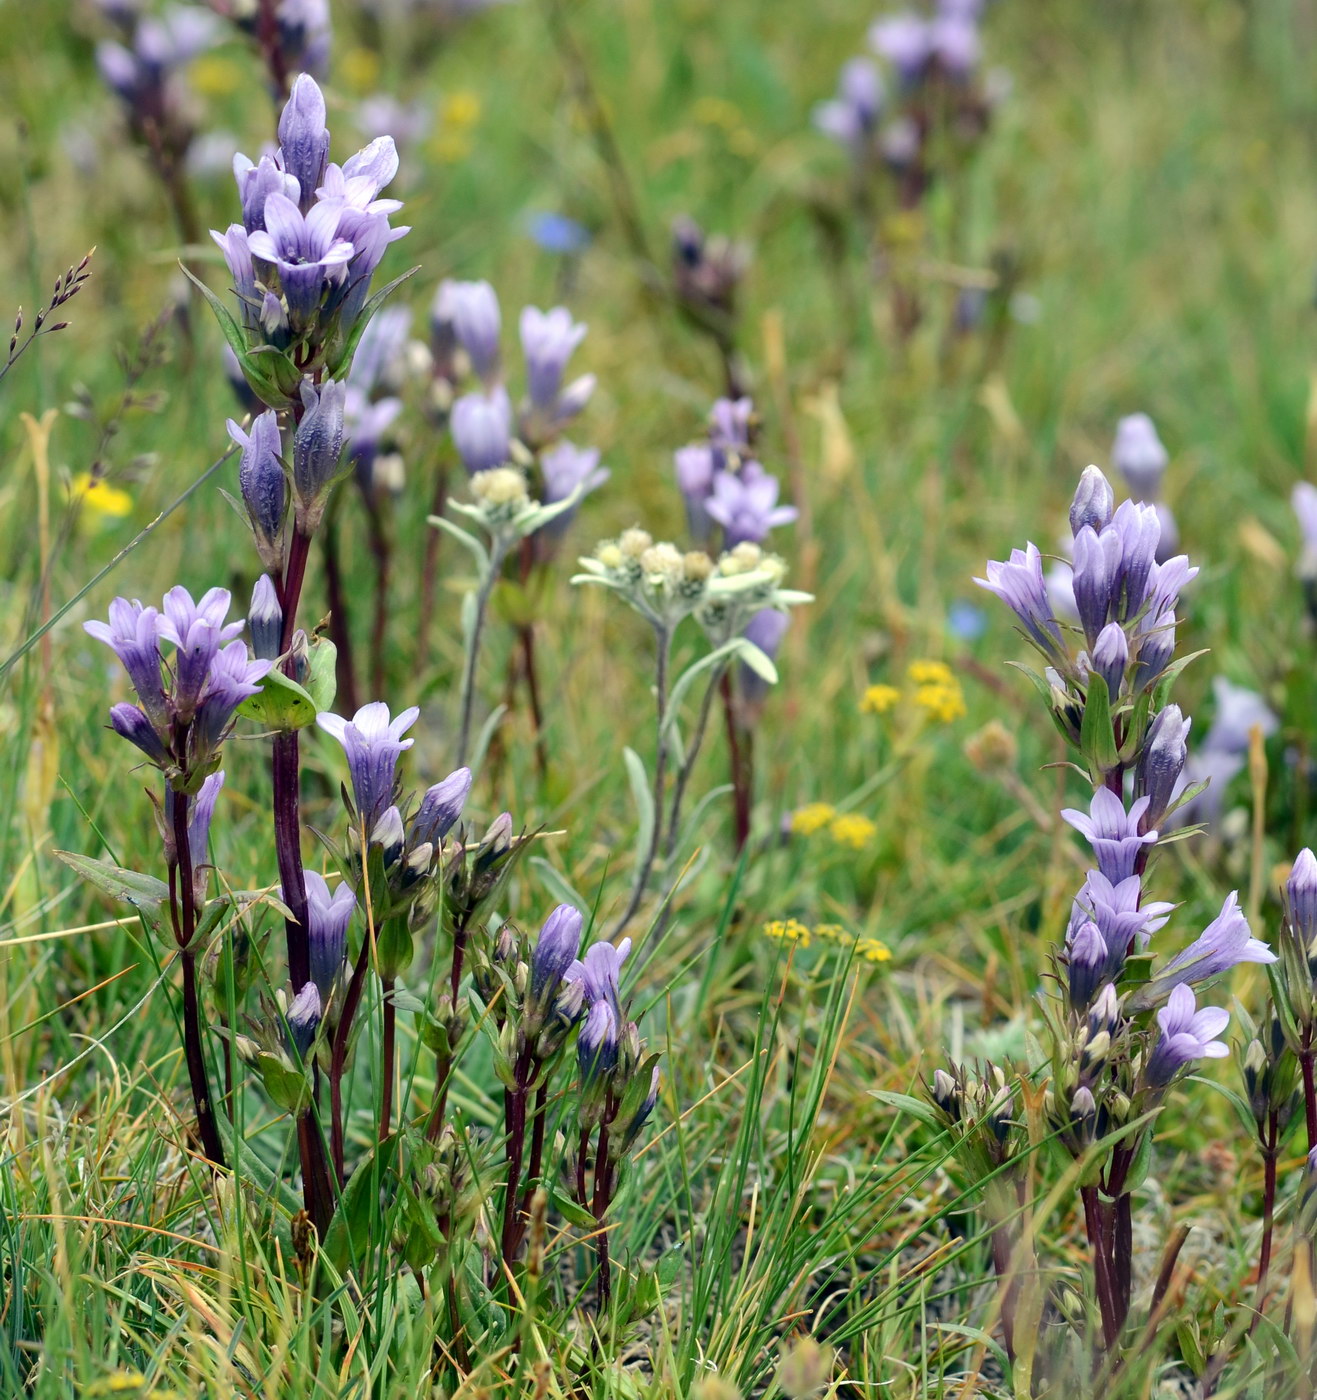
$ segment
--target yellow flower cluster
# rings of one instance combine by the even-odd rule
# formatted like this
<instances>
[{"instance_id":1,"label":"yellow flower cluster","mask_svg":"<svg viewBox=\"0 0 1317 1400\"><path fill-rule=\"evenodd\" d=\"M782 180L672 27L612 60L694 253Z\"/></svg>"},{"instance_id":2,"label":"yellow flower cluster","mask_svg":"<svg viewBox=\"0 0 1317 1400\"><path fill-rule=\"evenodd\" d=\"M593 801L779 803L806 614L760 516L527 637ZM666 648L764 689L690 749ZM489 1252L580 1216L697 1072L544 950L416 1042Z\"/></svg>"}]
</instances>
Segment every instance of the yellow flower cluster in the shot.
<instances>
[{"instance_id":1,"label":"yellow flower cluster","mask_svg":"<svg viewBox=\"0 0 1317 1400\"><path fill-rule=\"evenodd\" d=\"M463 160L473 149L472 133L481 116L480 98L471 92L459 91L446 96L441 105L439 127L429 146L438 161L450 164Z\"/></svg>"},{"instance_id":2,"label":"yellow flower cluster","mask_svg":"<svg viewBox=\"0 0 1317 1400\"><path fill-rule=\"evenodd\" d=\"M834 818L829 827L829 834L836 843L857 850L863 849L872 840L877 830L876 824L870 819L860 814L841 814Z\"/></svg>"},{"instance_id":3,"label":"yellow flower cluster","mask_svg":"<svg viewBox=\"0 0 1317 1400\"><path fill-rule=\"evenodd\" d=\"M811 929L792 917L787 919L770 921L764 925L764 935L769 938L798 944L802 948L810 947L811 940Z\"/></svg>"},{"instance_id":4,"label":"yellow flower cluster","mask_svg":"<svg viewBox=\"0 0 1317 1400\"><path fill-rule=\"evenodd\" d=\"M836 808L829 804L820 802L813 802L796 809L791 816L791 831L793 835L809 836L815 834L829 825L836 816Z\"/></svg>"},{"instance_id":5,"label":"yellow flower cluster","mask_svg":"<svg viewBox=\"0 0 1317 1400\"><path fill-rule=\"evenodd\" d=\"M901 692L897 687L882 683L870 685L865 691L860 706L861 712L881 715L894 708L901 700Z\"/></svg>"},{"instance_id":6,"label":"yellow flower cluster","mask_svg":"<svg viewBox=\"0 0 1317 1400\"><path fill-rule=\"evenodd\" d=\"M908 698L918 707L940 722L949 723L964 716L967 712L961 687L953 672L944 662L925 659L912 662L907 669L907 677L914 687ZM882 715L893 709L906 697L901 690L890 684L878 683L867 687L860 701L860 712Z\"/></svg>"},{"instance_id":7,"label":"yellow flower cluster","mask_svg":"<svg viewBox=\"0 0 1317 1400\"><path fill-rule=\"evenodd\" d=\"M873 820L858 814L840 813L830 804L815 801L793 811L790 822L791 833L800 836L812 836L825 830L836 844L858 850L868 845L878 830Z\"/></svg>"},{"instance_id":8,"label":"yellow flower cluster","mask_svg":"<svg viewBox=\"0 0 1317 1400\"><path fill-rule=\"evenodd\" d=\"M891 961L891 950L879 939L871 937L854 937L839 925L824 923L811 928L795 918L768 921L762 931L767 938L794 944L802 949L808 948L814 940L829 943L841 948L853 948L856 958L873 964Z\"/></svg>"}]
</instances>

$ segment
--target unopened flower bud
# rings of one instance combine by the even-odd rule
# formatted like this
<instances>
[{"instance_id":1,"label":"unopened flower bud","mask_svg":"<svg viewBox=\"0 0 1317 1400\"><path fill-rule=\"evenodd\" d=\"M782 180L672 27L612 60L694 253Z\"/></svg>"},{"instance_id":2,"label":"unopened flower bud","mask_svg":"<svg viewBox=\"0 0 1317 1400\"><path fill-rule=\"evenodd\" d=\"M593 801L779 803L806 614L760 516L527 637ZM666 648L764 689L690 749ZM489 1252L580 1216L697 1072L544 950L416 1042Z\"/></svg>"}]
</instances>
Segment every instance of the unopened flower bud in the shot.
<instances>
[{"instance_id":1,"label":"unopened flower bud","mask_svg":"<svg viewBox=\"0 0 1317 1400\"><path fill-rule=\"evenodd\" d=\"M1111 522L1114 512L1114 493L1104 474L1093 464L1084 469L1070 507L1069 517L1072 533L1077 536L1086 525L1100 532Z\"/></svg>"},{"instance_id":2,"label":"unopened flower bud","mask_svg":"<svg viewBox=\"0 0 1317 1400\"><path fill-rule=\"evenodd\" d=\"M1144 832L1160 828L1184 771L1187 755L1187 737L1192 721L1183 716L1179 706L1172 704L1164 707L1157 715L1148 731L1138 765L1136 777L1136 793L1149 797L1149 805L1140 821L1140 830Z\"/></svg>"},{"instance_id":3,"label":"unopened flower bud","mask_svg":"<svg viewBox=\"0 0 1317 1400\"><path fill-rule=\"evenodd\" d=\"M257 659L274 661L280 655L283 626L283 612L269 575L262 574L255 584L247 619L253 642L252 650Z\"/></svg>"}]
</instances>

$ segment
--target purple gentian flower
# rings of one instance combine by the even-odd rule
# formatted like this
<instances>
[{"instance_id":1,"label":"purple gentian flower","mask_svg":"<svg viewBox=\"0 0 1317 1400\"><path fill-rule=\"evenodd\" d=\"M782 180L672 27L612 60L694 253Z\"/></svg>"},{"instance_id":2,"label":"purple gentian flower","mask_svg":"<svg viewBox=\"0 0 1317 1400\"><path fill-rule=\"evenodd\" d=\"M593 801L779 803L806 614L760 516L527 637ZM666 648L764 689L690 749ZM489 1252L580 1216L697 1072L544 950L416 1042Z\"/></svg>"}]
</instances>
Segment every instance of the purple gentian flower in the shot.
<instances>
[{"instance_id":1,"label":"purple gentian flower","mask_svg":"<svg viewBox=\"0 0 1317 1400\"><path fill-rule=\"evenodd\" d=\"M608 1003L615 1013L615 1023L620 1021L620 970L631 950L632 942L626 937L617 947L604 941L592 944L583 959L573 962L564 975L565 980L582 982L587 1000L593 1005L601 1001Z\"/></svg>"},{"instance_id":2,"label":"purple gentian flower","mask_svg":"<svg viewBox=\"0 0 1317 1400\"><path fill-rule=\"evenodd\" d=\"M1110 697L1114 701L1119 697L1123 680L1129 661L1129 646L1125 631L1119 623L1112 622L1107 624L1099 634L1094 646L1091 659L1092 670L1102 677L1106 684Z\"/></svg>"},{"instance_id":3,"label":"purple gentian flower","mask_svg":"<svg viewBox=\"0 0 1317 1400\"><path fill-rule=\"evenodd\" d=\"M1260 728L1264 737L1269 737L1278 727L1279 721L1260 695L1219 675L1212 681L1216 706L1215 715L1204 742L1206 749L1234 755L1245 755L1249 749L1251 732L1255 726Z\"/></svg>"},{"instance_id":4,"label":"purple gentian flower","mask_svg":"<svg viewBox=\"0 0 1317 1400\"><path fill-rule=\"evenodd\" d=\"M591 242L590 232L583 225L560 213L547 211L537 213L531 216L528 227L530 235L537 245L549 252L561 255L572 255L582 252Z\"/></svg>"},{"instance_id":5,"label":"purple gentian flower","mask_svg":"<svg viewBox=\"0 0 1317 1400\"><path fill-rule=\"evenodd\" d=\"M324 176L331 137L325 124L326 106L319 86L309 74L301 72L296 79L278 124L280 162L285 172L297 180L299 189L298 203L303 214L311 210L316 198L315 193ZM268 220L269 209L267 200L266 215Z\"/></svg>"},{"instance_id":6,"label":"purple gentian flower","mask_svg":"<svg viewBox=\"0 0 1317 1400\"><path fill-rule=\"evenodd\" d=\"M1111 950L1095 921L1087 920L1081 923L1067 939L1066 959L1068 970L1068 993L1071 1007L1081 1013L1086 1012L1100 989L1118 975L1125 962L1125 951L1122 946Z\"/></svg>"},{"instance_id":7,"label":"purple gentian flower","mask_svg":"<svg viewBox=\"0 0 1317 1400\"><path fill-rule=\"evenodd\" d=\"M247 619L247 624L252 637L254 655L260 659L274 661L282 652L283 611L270 575L262 574L254 586Z\"/></svg>"},{"instance_id":8,"label":"purple gentian flower","mask_svg":"<svg viewBox=\"0 0 1317 1400\"><path fill-rule=\"evenodd\" d=\"M1090 920L1096 924L1106 943L1119 957L1117 968L1110 976L1115 977L1129 952L1140 952L1146 949L1152 934L1163 928L1175 906L1168 902L1142 902L1142 884L1137 874L1113 884L1105 874L1097 870L1089 872L1073 903L1067 934L1068 944L1081 925Z\"/></svg>"},{"instance_id":9,"label":"purple gentian flower","mask_svg":"<svg viewBox=\"0 0 1317 1400\"><path fill-rule=\"evenodd\" d=\"M465 394L454 403L450 419L450 427L454 443L466 469L472 474L503 465L511 455L512 411L510 399L503 385L496 385L490 391Z\"/></svg>"},{"instance_id":10,"label":"purple gentian flower","mask_svg":"<svg viewBox=\"0 0 1317 1400\"><path fill-rule=\"evenodd\" d=\"M317 312L326 285L341 283L357 250L349 239L339 236L339 221L345 207L338 201L316 202L305 216L287 195L271 194L265 204L266 228L248 235L251 252L277 267L291 325L301 331Z\"/></svg>"},{"instance_id":11,"label":"purple gentian flower","mask_svg":"<svg viewBox=\"0 0 1317 1400\"><path fill-rule=\"evenodd\" d=\"M1124 478L1132 495L1139 500L1152 501L1157 497L1169 458L1152 419L1145 413L1136 413L1119 418L1111 455L1113 464Z\"/></svg>"},{"instance_id":12,"label":"purple gentian flower","mask_svg":"<svg viewBox=\"0 0 1317 1400\"><path fill-rule=\"evenodd\" d=\"M599 466L600 451L592 448L580 448L565 439L541 453L542 503L548 505L568 499L579 489L582 499L609 479L609 468ZM551 555L561 537L565 534L577 509L575 505L557 516L539 529L535 536L537 554L542 558Z\"/></svg>"},{"instance_id":13,"label":"purple gentian flower","mask_svg":"<svg viewBox=\"0 0 1317 1400\"><path fill-rule=\"evenodd\" d=\"M981 47L978 29L972 21L959 16L945 15L932 21L929 30L929 42L933 56L944 73L956 80L963 80L971 74L980 61Z\"/></svg>"},{"instance_id":14,"label":"purple gentian flower","mask_svg":"<svg viewBox=\"0 0 1317 1400\"><path fill-rule=\"evenodd\" d=\"M930 24L914 12L903 12L875 22L869 29L868 37L870 45L877 54L890 62L905 83L913 83L920 78L932 54L933 37Z\"/></svg>"},{"instance_id":15,"label":"purple gentian flower","mask_svg":"<svg viewBox=\"0 0 1317 1400\"><path fill-rule=\"evenodd\" d=\"M323 511L325 496L337 476L343 443L346 384L327 379L317 387L305 378L299 386L304 412L294 434L292 482L297 511L297 524L302 533L312 535Z\"/></svg>"},{"instance_id":16,"label":"purple gentian flower","mask_svg":"<svg viewBox=\"0 0 1317 1400\"><path fill-rule=\"evenodd\" d=\"M1193 720L1184 717L1178 705L1171 704L1165 707L1158 713L1147 733L1139 760L1136 776L1136 791L1149 797L1149 805L1143 820L1151 827L1159 827L1179 787L1187 759L1187 737Z\"/></svg>"},{"instance_id":17,"label":"purple gentian flower","mask_svg":"<svg viewBox=\"0 0 1317 1400\"><path fill-rule=\"evenodd\" d=\"M556 307L546 312L529 305L523 309L520 319L520 337L527 370L528 392L532 406L541 413L555 417L559 416L559 391L568 360L587 333L587 327L572 320L571 314L565 307Z\"/></svg>"},{"instance_id":18,"label":"purple gentian flower","mask_svg":"<svg viewBox=\"0 0 1317 1400\"><path fill-rule=\"evenodd\" d=\"M1165 1089L1184 1066L1199 1058L1225 1058L1229 1053L1228 1046L1217 1038L1229 1023L1229 1013L1222 1008L1208 1007L1197 1011L1194 993L1187 985L1180 984L1171 991L1167 1004L1156 1013L1162 1033L1149 1059L1146 1069L1147 1082L1155 1090Z\"/></svg>"},{"instance_id":19,"label":"purple gentian flower","mask_svg":"<svg viewBox=\"0 0 1317 1400\"><path fill-rule=\"evenodd\" d=\"M277 413L269 409L255 418L249 431L244 431L234 420L226 420L228 435L242 450L239 471L240 491L260 557L268 570L276 571L281 567L283 551L283 528L287 499L287 483L281 459L283 451Z\"/></svg>"},{"instance_id":20,"label":"purple gentian flower","mask_svg":"<svg viewBox=\"0 0 1317 1400\"><path fill-rule=\"evenodd\" d=\"M239 194L243 225L248 234L265 229L265 204L270 195L280 193L296 204L301 197L297 179L281 170L273 156L265 155L255 164L245 155L238 153L233 158L233 171Z\"/></svg>"},{"instance_id":21,"label":"purple gentian flower","mask_svg":"<svg viewBox=\"0 0 1317 1400\"><path fill-rule=\"evenodd\" d=\"M1047 656L1054 656L1064 651L1060 628L1053 615L1042 573L1041 555L1036 546L1029 542L1024 551L1013 549L1007 562L990 561L987 566L987 579L973 579L977 585L995 594L1012 609L1030 637Z\"/></svg>"},{"instance_id":22,"label":"purple gentian flower","mask_svg":"<svg viewBox=\"0 0 1317 1400\"><path fill-rule=\"evenodd\" d=\"M712 493L705 506L708 516L723 527L726 547L730 549L743 542L761 543L773 528L794 522L799 512L791 505L778 506L779 483L777 479L757 468L758 464L747 462L740 472L720 472L714 479Z\"/></svg>"},{"instance_id":23,"label":"purple gentian flower","mask_svg":"<svg viewBox=\"0 0 1317 1400\"><path fill-rule=\"evenodd\" d=\"M1306 952L1317 938L1317 859L1310 848L1304 848L1295 860L1286 887L1289 921L1296 935L1301 941Z\"/></svg>"},{"instance_id":24,"label":"purple gentian flower","mask_svg":"<svg viewBox=\"0 0 1317 1400\"><path fill-rule=\"evenodd\" d=\"M876 66L866 58L856 58L847 62L841 70L836 97L815 107L813 117L815 127L850 149L855 156L862 152L877 123L884 97L882 80Z\"/></svg>"},{"instance_id":25,"label":"purple gentian flower","mask_svg":"<svg viewBox=\"0 0 1317 1400\"><path fill-rule=\"evenodd\" d=\"M1148 989L1150 994L1158 994L1168 988L1187 983L1201 983L1244 962L1271 963L1278 960L1264 941L1253 938L1245 915L1238 907L1237 892L1232 892L1225 901L1220 912L1199 937L1160 970Z\"/></svg>"},{"instance_id":26,"label":"purple gentian flower","mask_svg":"<svg viewBox=\"0 0 1317 1400\"><path fill-rule=\"evenodd\" d=\"M219 746L238 706L261 689L258 683L272 669L273 661L251 658L245 642L235 641L216 652L208 668L205 687L200 699L189 739L190 746L189 761L199 767Z\"/></svg>"},{"instance_id":27,"label":"purple gentian flower","mask_svg":"<svg viewBox=\"0 0 1317 1400\"><path fill-rule=\"evenodd\" d=\"M92 637L110 646L115 652L123 666L148 718L157 729L167 730L169 719L160 673L160 614L154 607L145 607L138 601L116 597L109 606L109 623L91 621L84 623L84 630Z\"/></svg>"},{"instance_id":28,"label":"purple gentian flower","mask_svg":"<svg viewBox=\"0 0 1317 1400\"><path fill-rule=\"evenodd\" d=\"M169 765L171 758L166 746L146 715L138 706L121 701L110 708L110 723L115 732L136 746L154 763L163 768Z\"/></svg>"},{"instance_id":29,"label":"purple gentian flower","mask_svg":"<svg viewBox=\"0 0 1317 1400\"><path fill-rule=\"evenodd\" d=\"M608 1076L617 1064L619 1037L619 1017L612 1003L603 998L592 1003L579 1033L577 1049L579 1069L584 1083L589 1084Z\"/></svg>"},{"instance_id":30,"label":"purple gentian flower","mask_svg":"<svg viewBox=\"0 0 1317 1400\"><path fill-rule=\"evenodd\" d=\"M487 385L497 378L500 358L501 314L498 298L491 284L486 281L445 280L439 287L432 313L433 318L451 327L452 333L469 358L473 370Z\"/></svg>"},{"instance_id":31,"label":"purple gentian flower","mask_svg":"<svg viewBox=\"0 0 1317 1400\"><path fill-rule=\"evenodd\" d=\"M392 795L398 757L415 742L401 737L419 717L418 707L407 708L391 721L388 704L378 701L360 707L350 721L329 712L318 714L316 723L342 745L347 757L359 820L368 834L389 804Z\"/></svg>"},{"instance_id":32,"label":"purple gentian flower","mask_svg":"<svg viewBox=\"0 0 1317 1400\"><path fill-rule=\"evenodd\" d=\"M439 783L432 785L425 794L412 824L411 843L415 846L427 843L434 845L443 840L461 817L472 782L472 774L469 768L464 767L456 770Z\"/></svg>"},{"instance_id":33,"label":"purple gentian flower","mask_svg":"<svg viewBox=\"0 0 1317 1400\"><path fill-rule=\"evenodd\" d=\"M262 298L257 293L256 281L248 235L242 224L230 224L224 235L211 229L211 236L223 254L233 282L233 290L239 299L244 327L254 329L258 325Z\"/></svg>"},{"instance_id":34,"label":"purple gentian flower","mask_svg":"<svg viewBox=\"0 0 1317 1400\"><path fill-rule=\"evenodd\" d=\"M211 588L196 604L186 588L177 585L165 594L162 616L159 625L159 637L175 645L173 703L178 717L185 722L191 719L221 644L230 641L242 631L244 620L224 622L232 599L227 589Z\"/></svg>"},{"instance_id":35,"label":"purple gentian flower","mask_svg":"<svg viewBox=\"0 0 1317 1400\"><path fill-rule=\"evenodd\" d=\"M1291 497L1291 504L1300 528L1302 544L1302 551L1298 571L1301 578L1310 579L1317 577L1317 486L1302 480L1294 486Z\"/></svg>"},{"instance_id":36,"label":"purple gentian flower","mask_svg":"<svg viewBox=\"0 0 1317 1400\"><path fill-rule=\"evenodd\" d=\"M1074 809L1064 809L1060 815L1088 840L1094 851L1100 871L1115 885L1132 876L1140 852L1144 846L1155 844L1158 835L1157 831L1139 832L1140 820L1150 803L1146 796L1137 799L1127 813L1121 798L1105 787L1095 791L1088 815Z\"/></svg>"},{"instance_id":37,"label":"purple gentian flower","mask_svg":"<svg viewBox=\"0 0 1317 1400\"><path fill-rule=\"evenodd\" d=\"M1077 535L1086 525L1095 531L1101 531L1112 521L1115 507L1114 493L1104 474L1095 466L1090 465L1084 469L1070 507L1069 518L1072 534Z\"/></svg>"},{"instance_id":38,"label":"purple gentian flower","mask_svg":"<svg viewBox=\"0 0 1317 1400\"><path fill-rule=\"evenodd\" d=\"M347 930L356 907L356 898L350 886L345 882L339 884L332 894L324 877L312 869L304 872L307 899L311 978L319 992L322 1003L327 1003L336 976L345 959Z\"/></svg>"},{"instance_id":39,"label":"purple gentian flower","mask_svg":"<svg viewBox=\"0 0 1317 1400\"><path fill-rule=\"evenodd\" d=\"M348 382L370 395L383 391L394 393L403 386L406 374L406 358L412 315L411 310L404 306L386 306L374 315L362 333L348 375Z\"/></svg>"},{"instance_id":40,"label":"purple gentian flower","mask_svg":"<svg viewBox=\"0 0 1317 1400\"><path fill-rule=\"evenodd\" d=\"M1121 593L1122 535L1112 523L1099 532L1089 525L1082 526L1074 536L1072 584L1076 608L1089 646L1094 646L1098 635L1117 611Z\"/></svg>"},{"instance_id":41,"label":"purple gentian flower","mask_svg":"<svg viewBox=\"0 0 1317 1400\"><path fill-rule=\"evenodd\" d=\"M543 1007L556 995L559 985L576 963L583 923L582 914L571 905L563 904L554 909L543 925L531 954L530 967L530 991L532 999Z\"/></svg>"},{"instance_id":42,"label":"purple gentian flower","mask_svg":"<svg viewBox=\"0 0 1317 1400\"><path fill-rule=\"evenodd\" d=\"M323 1012L320 992L314 982L307 982L288 1007L286 1021L290 1041L299 1058L304 1058L310 1049L321 1021Z\"/></svg>"},{"instance_id":43,"label":"purple gentian flower","mask_svg":"<svg viewBox=\"0 0 1317 1400\"><path fill-rule=\"evenodd\" d=\"M789 628L790 616L785 610L764 607L755 613L745 627L743 636L773 661ZM741 662L738 668L737 692L744 705L743 718L750 723L757 722L759 710L769 689L769 684L760 674Z\"/></svg>"}]
</instances>

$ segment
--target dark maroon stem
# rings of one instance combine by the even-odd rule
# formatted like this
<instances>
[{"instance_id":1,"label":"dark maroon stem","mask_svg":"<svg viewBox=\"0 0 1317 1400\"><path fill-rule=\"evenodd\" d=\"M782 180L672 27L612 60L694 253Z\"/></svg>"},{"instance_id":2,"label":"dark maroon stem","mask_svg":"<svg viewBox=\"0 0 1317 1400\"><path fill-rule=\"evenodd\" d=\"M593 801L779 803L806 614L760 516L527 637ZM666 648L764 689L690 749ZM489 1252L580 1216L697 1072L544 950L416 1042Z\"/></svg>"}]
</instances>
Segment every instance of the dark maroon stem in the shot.
<instances>
[{"instance_id":1,"label":"dark maroon stem","mask_svg":"<svg viewBox=\"0 0 1317 1400\"><path fill-rule=\"evenodd\" d=\"M171 868L171 890L175 907L174 922L182 969L184 1040L185 1057L203 1150L211 1161L222 1167L225 1161L222 1141L210 1094L203 1046L195 961L196 951L192 946L196 925L195 890L188 827L189 795L175 792L173 803L173 833L176 865Z\"/></svg>"},{"instance_id":2,"label":"dark maroon stem","mask_svg":"<svg viewBox=\"0 0 1317 1400\"><path fill-rule=\"evenodd\" d=\"M1095 1288L1101 1316L1105 1346L1110 1349L1117 1345L1120 1332L1109 1269L1109 1261L1104 1214L1097 1186L1081 1187L1081 1198L1084 1206L1086 1231L1093 1259Z\"/></svg>"},{"instance_id":3,"label":"dark maroon stem","mask_svg":"<svg viewBox=\"0 0 1317 1400\"><path fill-rule=\"evenodd\" d=\"M527 1084L532 1067L529 1053L523 1048L514 1067L515 1088L505 1091L505 1118L507 1129L506 1148L507 1169L501 1241L501 1251L505 1266L511 1267L520 1244L522 1233L519 1220L520 1190L525 1148Z\"/></svg>"},{"instance_id":4,"label":"dark maroon stem","mask_svg":"<svg viewBox=\"0 0 1317 1400\"><path fill-rule=\"evenodd\" d=\"M257 27L257 37L271 81L276 103L282 102L289 93L288 71L279 36L276 0L259 0Z\"/></svg>"},{"instance_id":5,"label":"dark maroon stem","mask_svg":"<svg viewBox=\"0 0 1317 1400\"><path fill-rule=\"evenodd\" d=\"M611 1173L608 1155L609 1139L609 1128L606 1121L600 1127L594 1171L594 1187L591 1209L596 1221L595 1241L599 1272L599 1314L607 1313L611 1305L611 1267L606 1220L611 1197Z\"/></svg>"},{"instance_id":6,"label":"dark maroon stem","mask_svg":"<svg viewBox=\"0 0 1317 1400\"><path fill-rule=\"evenodd\" d=\"M1312 1032L1310 1028L1304 1032L1304 1046L1298 1058L1301 1066L1305 1106L1305 1113L1308 1147L1310 1152L1317 1147L1317 1086L1314 1082L1314 1049L1312 1045Z\"/></svg>"}]
</instances>

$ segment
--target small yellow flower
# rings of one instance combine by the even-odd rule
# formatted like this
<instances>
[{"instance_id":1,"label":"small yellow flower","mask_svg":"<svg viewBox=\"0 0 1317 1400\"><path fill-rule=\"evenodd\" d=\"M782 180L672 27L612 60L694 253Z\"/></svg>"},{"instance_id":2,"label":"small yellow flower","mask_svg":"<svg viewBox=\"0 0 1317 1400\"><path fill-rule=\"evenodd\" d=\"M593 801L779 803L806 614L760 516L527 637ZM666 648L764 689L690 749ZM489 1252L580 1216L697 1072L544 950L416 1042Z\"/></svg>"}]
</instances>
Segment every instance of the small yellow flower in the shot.
<instances>
[{"instance_id":1,"label":"small yellow flower","mask_svg":"<svg viewBox=\"0 0 1317 1400\"><path fill-rule=\"evenodd\" d=\"M435 135L430 144L430 150L436 160L443 164L455 164L465 159L473 150L473 143L467 135L459 132L441 131Z\"/></svg>"},{"instance_id":2,"label":"small yellow flower","mask_svg":"<svg viewBox=\"0 0 1317 1400\"><path fill-rule=\"evenodd\" d=\"M191 88L203 97L220 98L239 90L244 84L245 76L241 67L231 59L222 55L208 54L197 58L190 67L189 76Z\"/></svg>"},{"instance_id":3,"label":"small yellow flower","mask_svg":"<svg viewBox=\"0 0 1317 1400\"><path fill-rule=\"evenodd\" d=\"M873 684L866 688L860 704L860 712L881 715L892 709L900 701L901 693L897 687L887 684Z\"/></svg>"},{"instance_id":4,"label":"small yellow flower","mask_svg":"<svg viewBox=\"0 0 1317 1400\"><path fill-rule=\"evenodd\" d=\"M460 129L469 129L477 124L481 115L481 102L477 95L468 91L460 91L449 94L444 100L441 109L441 119L444 125Z\"/></svg>"},{"instance_id":5,"label":"small yellow flower","mask_svg":"<svg viewBox=\"0 0 1317 1400\"><path fill-rule=\"evenodd\" d=\"M856 941L855 946L856 956L870 963L878 963L890 961L892 956L890 949L881 940L870 937L865 937Z\"/></svg>"},{"instance_id":6,"label":"small yellow flower","mask_svg":"<svg viewBox=\"0 0 1317 1400\"><path fill-rule=\"evenodd\" d=\"M836 809L832 805L820 802L815 802L800 807L792 813L790 827L792 834L806 836L814 834L826 827L836 817Z\"/></svg>"},{"instance_id":7,"label":"small yellow flower","mask_svg":"<svg viewBox=\"0 0 1317 1400\"><path fill-rule=\"evenodd\" d=\"M941 723L949 723L967 714L962 691L957 683L920 685L914 695L915 703L926 710Z\"/></svg>"},{"instance_id":8,"label":"small yellow flower","mask_svg":"<svg viewBox=\"0 0 1317 1400\"><path fill-rule=\"evenodd\" d=\"M794 918L766 922L763 931L765 936L772 939L794 943L803 948L809 948L811 940L811 934L809 928Z\"/></svg>"},{"instance_id":9,"label":"small yellow flower","mask_svg":"<svg viewBox=\"0 0 1317 1400\"><path fill-rule=\"evenodd\" d=\"M819 939L847 946L851 945L855 940L842 926L835 924L821 924L815 926L813 930L813 936Z\"/></svg>"},{"instance_id":10,"label":"small yellow flower","mask_svg":"<svg viewBox=\"0 0 1317 1400\"><path fill-rule=\"evenodd\" d=\"M946 664L938 660L923 659L911 662L907 670L908 677L915 685L938 685L953 686L957 684L954 674Z\"/></svg>"},{"instance_id":11,"label":"small yellow flower","mask_svg":"<svg viewBox=\"0 0 1317 1400\"><path fill-rule=\"evenodd\" d=\"M830 835L837 844L848 846L856 850L862 849L872 840L877 830L876 824L868 818L858 814L842 814L835 817L830 824L829 829Z\"/></svg>"},{"instance_id":12,"label":"small yellow flower","mask_svg":"<svg viewBox=\"0 0 1317 1400\"><path fill-rule=\"evenodd\" d=\"M70 502L76 502L91 515L104 518L121 518L131 511L133 502L129 493L83 471L70 482L68 490Z\"/></svg>"},{"instance_id":13,"label":"small yellow flower","mask_svg":"<svg viewBox=\"0 0 1317 1400\"><path fill-rule=\"evenodd\" d=\"M343 81L353 92L366 93L375 88L378 82L380 70L380 58L374 51L360 47L356 47L346 51L338 61L337 67Z\"/></svg>"}]
</instances>

